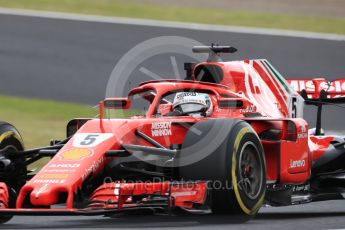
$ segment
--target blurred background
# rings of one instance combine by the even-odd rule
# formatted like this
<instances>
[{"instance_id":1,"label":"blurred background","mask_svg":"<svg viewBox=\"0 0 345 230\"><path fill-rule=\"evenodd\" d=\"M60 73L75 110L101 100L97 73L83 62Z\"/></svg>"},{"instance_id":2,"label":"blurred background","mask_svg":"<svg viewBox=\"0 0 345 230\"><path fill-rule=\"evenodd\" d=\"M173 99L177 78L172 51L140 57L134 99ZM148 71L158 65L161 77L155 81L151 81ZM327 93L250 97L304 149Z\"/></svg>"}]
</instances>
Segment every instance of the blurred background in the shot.
<instances>
[{"instance_id":1,"label":"blurred background","mask_svg":"<svg viewBox=\"0 0 345 230\"><path fill-rule=\"evenodd\" d=\"M216 43L224 45L232 45L240 49L235 55L223 55L223 60L234 60L254 58L266 58L287 78L305 78L324 77L331 80L345 77L345 0L252 0L248 1L234 0L177 0L171 1L161 0L5 0L0 0L0 119L13 123L22 132L27 148L48 144L51 138L63 138L65 134L65 126L68 120L74 117L95 117L98 112L92 107L104 98L107 81L116 63L129 50L140 42L159 36L182 36L194 39L206 44ZM102 23L91 20L67 20L43 17L30 11L30 16L24 11L15 9L63 12L126 18L145 19L214 25L236 26L237 30L249 27L246 32L222 31L199 30L197 24L188 28L171 28L153 25L156 21L151 22L150 26L133 23ZM172 72L170 54L153 57L141 65L163 78L169 78ZM344 108L326 108L323 119L324 128L338 132L345 129ZM131 83L132 88L143 80L150 80L150 77L137 70L133 72ZM176 60L181 74L183 74L183 61L190 61L188 57L176 55ZM315 119L315 110L309 107L306 111L306 119L314 125ZM250 28L260 28L259 33Z\"/></svg>"}]
</instances>

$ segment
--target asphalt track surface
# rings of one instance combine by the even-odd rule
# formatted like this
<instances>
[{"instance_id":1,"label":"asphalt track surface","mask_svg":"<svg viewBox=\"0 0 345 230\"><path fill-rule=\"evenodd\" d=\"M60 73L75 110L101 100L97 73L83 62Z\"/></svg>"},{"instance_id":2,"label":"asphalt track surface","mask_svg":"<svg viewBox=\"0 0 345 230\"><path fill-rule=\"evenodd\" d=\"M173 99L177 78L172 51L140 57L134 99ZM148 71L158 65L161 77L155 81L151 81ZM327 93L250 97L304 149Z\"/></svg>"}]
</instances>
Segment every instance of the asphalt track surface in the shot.
<instances>
[{"instance_id":1,"label":"asphalt track surface","mask_svg":"<svg viewBox=\"0 0 345 230\"><path fill-rule=\"evenodd\" d=\"M195 39L206 44L213 42L220 44L231 44L241 51L231 56L225 55L224 59L266 58L286 77L304 77L308 78L324 76L330 79L345 77L345 42L320 39L313 39L221 32L211 32L192 30L130 25L75 21L4 15L0 15L0 94L18 96L42 98L91 104L96 104L105 94L105 88L110 74L116 63L130 48L147 39L164 35L183 36ZM67 229L90 228L115 229L119 228L130 229L164 228L175 229L289 229L333 229L345 228L345 201L331 201L297 206L277 208L262 208L257 218L245 224L239 225L226 216L201 216L177 217L155 216L131 216L118 218L106 219L99 217L16 217L10 222L0 228L17 229L52 229L56 228ZM162 76L169 76L171 71L170 63L162 58L150 60L146 63L146 68ZM332 129L344 129L344 113L342 109L333 113L327 113L324 118L325 125L329 125ZM132 85L136 84L147 76L137 76ZM307 114L311 120L311 111Z\"/></svg>"},{"instance_id":2,"label":"asphalt track surface","mask_svg":"<svg viewBox=\"0 0 345 230\"><path fill-rule=\"evenodd\" d=\"M82 228L91 229L95 228L104 229L199 229L263 229L261 230L274 229L280 230L289 229L337 229L344 228L345 222L345 212L344 201L330 201L325 203L313 203L300 206L295 206L275 208L261 208L260 212L256 218L246 223L236 223L236 220L228 216L192 215L194 216L154 216L150 215L142 216L120 216L112 218L96 217L21 217L16 217L6 224L1 227L5 229L78 229Z\"/></svg>"}]
</instances>

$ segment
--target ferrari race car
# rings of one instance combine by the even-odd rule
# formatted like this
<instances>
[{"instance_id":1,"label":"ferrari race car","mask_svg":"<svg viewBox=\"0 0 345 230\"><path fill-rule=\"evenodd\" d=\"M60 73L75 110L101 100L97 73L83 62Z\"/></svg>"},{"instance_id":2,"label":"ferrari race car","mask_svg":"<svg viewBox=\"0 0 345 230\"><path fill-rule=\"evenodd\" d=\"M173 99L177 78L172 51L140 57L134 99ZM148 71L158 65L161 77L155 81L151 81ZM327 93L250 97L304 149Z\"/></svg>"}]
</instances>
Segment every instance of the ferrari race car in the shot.
<instances>
[{"instance_id":1,"label":"ferrari race car","mask_svg":"<svg viewBox=\"0 0 345 230\"><path fill-rule=\"evenodd\" d=\"M146 82L131 90L126 98L107 98L99 103L100 118L74 119L67 124L67 139L51 141L50 146L26 150L19 132L12 125L5 122L0 122L0 222L5 223L15 215L97 215L112 216L118 213L149 211L155 213L187 212L192 213L227 213L247 220L255 216L262 205L281 206L344 198L345 190L345 137L326 135L321 127L321 113L323 104L345 103L345 80L328 82L324 79L302 80L285 80L267 60L220 61L219 54L236 52L235 48L227 46L193 47L194 52L210 54L208 60L200 63L185 63L186 80L158 80ZM303 108L305 104L316 106L318 110L316 128L310 129L303 117ZM115 109L133 111L138 114L125 118L109 118L104 113ZM43 157L52 158L37 172L29 171L27 167ZM147 108L144 112L138 109L138 105Z\"/></svg>"}]
</instances>

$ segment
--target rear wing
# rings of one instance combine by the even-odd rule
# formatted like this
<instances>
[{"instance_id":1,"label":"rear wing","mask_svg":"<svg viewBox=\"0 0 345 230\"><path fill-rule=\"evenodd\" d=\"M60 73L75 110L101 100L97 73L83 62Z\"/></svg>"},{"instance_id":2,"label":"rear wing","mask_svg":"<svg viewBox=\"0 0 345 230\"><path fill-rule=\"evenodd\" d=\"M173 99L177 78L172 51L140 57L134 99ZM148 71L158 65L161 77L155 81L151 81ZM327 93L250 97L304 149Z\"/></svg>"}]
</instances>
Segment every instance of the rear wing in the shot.
<instances>
[{"instance_id":1,"label":"rear wing","mask_svg":"<svg viewBox=\"0 0 345 230\"><path fill-rule=\"evenodd\" d=\"M332 81L328 81L323 78L317 78L313 79L291 79L287 80L291 87L297 92L306 100L306 104L318 104L322 101L324 103L345 103L345 79L339 79Z\"/></svg>"},{"instance_id":2,"label":"rear wing","mask_svg":"<svg viewBox=\"0 0 345 230\"><path fill-rule=\"evenodd\" d=\"M313 79L291 79L287 80L291 87L302 96L305 101L305 104L310 105L314 105L318 107L317 114L315 133L315 135L323 135L322 128L321 129L322 106L328 104L332 105L337 104L345 104L345 79L340 79L332 81L328 81L323 78L317 78Z\"/></svg>"}]
</instances>

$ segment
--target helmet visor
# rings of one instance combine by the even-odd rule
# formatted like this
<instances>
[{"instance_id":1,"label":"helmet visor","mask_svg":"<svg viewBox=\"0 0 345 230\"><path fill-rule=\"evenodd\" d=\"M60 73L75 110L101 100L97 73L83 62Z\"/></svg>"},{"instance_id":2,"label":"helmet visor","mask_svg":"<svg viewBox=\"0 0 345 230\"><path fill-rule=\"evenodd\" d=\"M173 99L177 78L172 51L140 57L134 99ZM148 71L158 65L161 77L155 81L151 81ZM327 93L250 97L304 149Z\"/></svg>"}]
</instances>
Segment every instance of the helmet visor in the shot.
<instances>
[{"instance_id":1,"label":"helmet visor","mask_svg":"<svg viewBox=\"0 0 345 230\"><path fill-rule=\"evenodd\" d=\"M183 113L189 113L198 112L202 111L205 107L205 106L201 104L191 103L185 103L187 104L182 104L178 106Z\"/></svg>"}]
</instances>

